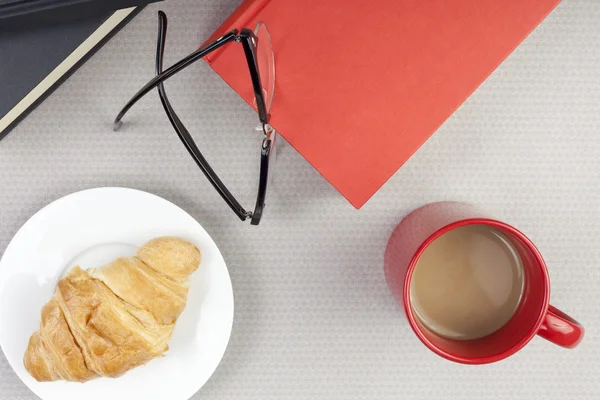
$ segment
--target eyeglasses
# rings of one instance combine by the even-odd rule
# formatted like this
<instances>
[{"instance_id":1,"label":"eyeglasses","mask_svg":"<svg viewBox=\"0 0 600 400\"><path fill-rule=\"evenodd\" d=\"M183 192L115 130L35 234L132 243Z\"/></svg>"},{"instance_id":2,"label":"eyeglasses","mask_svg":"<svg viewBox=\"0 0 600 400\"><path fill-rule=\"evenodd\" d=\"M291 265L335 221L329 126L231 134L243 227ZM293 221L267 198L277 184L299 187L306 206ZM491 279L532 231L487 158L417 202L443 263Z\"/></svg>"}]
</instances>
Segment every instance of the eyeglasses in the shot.
<instances>
[{"instance_id":1,"label":"eyeglasses","mask_svg":"<svg viewBox=\"0 0 600 400\"><path fill-rule=\"evenodd\" d=\"M275 78L275 70L274 57L270 35L264 23L259 22L254 31L245 28L240 30L234 29L197 50L163 71L163 59L167 29L167 18L164 12L159 11L158 16L159 24L156 57L156 76L140 89L126 104L119 113L114 122L114 131L118 130L122 125L121 120L129 109L139 100L157 86L162 105L172 125L188 152L219 194L242 221L250 219L252 225L259 225L265 205L266 192L275 158L275 144L277 133L269 124L269 114L273 98ZM256 204L253 212L245 210L223 183L202 154L192 137L175 112L168 99L163 82L180 71L230 42L236 42L242 44L252 83L260 124L256 129L264 134L260 150L260 177Z\"/></svg>"}]
</instances>

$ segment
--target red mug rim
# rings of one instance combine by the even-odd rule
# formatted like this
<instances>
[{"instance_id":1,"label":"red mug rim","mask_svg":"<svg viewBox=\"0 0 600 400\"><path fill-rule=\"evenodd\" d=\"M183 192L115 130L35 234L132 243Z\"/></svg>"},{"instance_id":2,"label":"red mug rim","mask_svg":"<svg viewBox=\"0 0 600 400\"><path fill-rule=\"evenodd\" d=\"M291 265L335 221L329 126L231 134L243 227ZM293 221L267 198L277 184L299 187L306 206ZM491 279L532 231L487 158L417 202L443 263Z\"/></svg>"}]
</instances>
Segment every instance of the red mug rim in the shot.
<instances>
[{"instance_id":1,"label":"red mug rim","mask_svg":"<svg viewBox=\"0 0 600 400\"><path fill-rule=\"evenodd\" d=\"M451 223L439 229L429 236L419 247L410 260L405 277L403 291L404 307L410 326L422 343L435 353L449 360L466 364L483 364L495 362L508 357L523 348L538 332L543 322L549 306L550 291L548 271L541 254L537 248L527 236L512 226L501 221L485 218L470 218ZM494 355L483 357L463 357L448 353L431 342L422 331L417 322L411 306L410 293L410 284L413 272L417 262L424 250L438 237L447 232L462 226L476 224L490 226L511 234L523 243L535 258L541 270L544 281L544 294L543 305L534 325L520 341L509 349Z\"/></svg>"}]
</instances>

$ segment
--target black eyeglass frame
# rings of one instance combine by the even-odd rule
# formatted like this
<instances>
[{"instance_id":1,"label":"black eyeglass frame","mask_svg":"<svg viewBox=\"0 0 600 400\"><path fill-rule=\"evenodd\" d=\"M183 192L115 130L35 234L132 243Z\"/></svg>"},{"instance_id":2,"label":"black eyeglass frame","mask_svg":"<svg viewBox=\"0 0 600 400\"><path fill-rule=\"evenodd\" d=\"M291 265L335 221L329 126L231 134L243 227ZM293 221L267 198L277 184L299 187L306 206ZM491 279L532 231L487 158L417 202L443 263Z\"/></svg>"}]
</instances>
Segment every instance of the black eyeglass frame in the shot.
<instances>
[{"instance_id":1,"label":"black eyeglass frame","mask_svg":"<svg viewBox=\"0 0 600 400\"><path fill-rule=\"evenodd\" d=\"M275 140L276 133L269 124L270 117L267 109L258 67L257 52L258 39L252 30L244 28L239 32L236 28L202 47L163 71L163 58L167 28L167 18L164 12L158 11L159 29L157 41L156 68L157 75L141 88L126 104L119 113L114 122L114 131L118 130L122 125L121 120L130 108L139 100L153 89L158 86L159 96L164 109L173 127L187 150L214 188L242 221L250 219L252 225L259 225L264 210L268 180L269 163ZM163 82L185 68L225 45L234 41L242 44L251 79L259 117L264 136L261 146L260 173L259 184L256 204L253 212L246 211L223 183L202 154L189 132L185 127L173 109L167 97Z\"/></svg>"}]
</instances>

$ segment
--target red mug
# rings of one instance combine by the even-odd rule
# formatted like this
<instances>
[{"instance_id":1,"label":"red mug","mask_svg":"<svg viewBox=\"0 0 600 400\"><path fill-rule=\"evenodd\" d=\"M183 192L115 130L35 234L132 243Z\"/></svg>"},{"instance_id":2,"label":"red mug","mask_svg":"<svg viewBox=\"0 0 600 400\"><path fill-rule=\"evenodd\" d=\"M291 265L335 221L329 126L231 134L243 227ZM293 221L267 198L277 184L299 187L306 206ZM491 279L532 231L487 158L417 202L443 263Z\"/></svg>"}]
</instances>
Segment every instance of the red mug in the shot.
<instances>
[{"instance_id":1,"label":"red mug","mask_svg":"<svg viewBox=\"0 0 600 400\"><path fill-rule=\"evenodd\" d=\"M536 334L562 347L573 348L580 342L584 334L584 328L575 320L549 304L550 286L547 267L539 251L525 235L513 227L503 222L492 219L471 205L455 202L441 202L427 205L415 210L403 219L391 235L385 252L384 263L385 274L388 286L399 304L403 306L409 323L416 335L430 350L443 357L452 361L468 364L483 364L499 361L515 353L526 345ZM413 271L421 254L436 238L453 229L470 224L487 225L503 232L519 254L523 263L524 284L520 302L510 320L498 330L487 336L472 340L455 340L438 335L423 325L413 312L410 296L410 284Z\"/></svg>"}]
</instances>

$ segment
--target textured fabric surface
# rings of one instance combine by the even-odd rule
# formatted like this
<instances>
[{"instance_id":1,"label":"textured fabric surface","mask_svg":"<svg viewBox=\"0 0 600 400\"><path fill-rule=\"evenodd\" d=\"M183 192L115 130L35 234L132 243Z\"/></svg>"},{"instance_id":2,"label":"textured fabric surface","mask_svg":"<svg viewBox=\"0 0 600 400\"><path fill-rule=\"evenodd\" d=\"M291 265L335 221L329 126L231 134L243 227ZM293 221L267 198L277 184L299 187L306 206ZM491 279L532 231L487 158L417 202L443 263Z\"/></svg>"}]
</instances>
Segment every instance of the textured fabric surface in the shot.
<instances>
[{"instance_id":1,"label":"textured fabric surface","mask_svg":"<svg viewBox=\"0 0 600 400\"><path fill-rule=\"evenodd\" d=\"M201 399L566 399L600 399L600 336L600 301L596 298L600 284L600 78L600 3L595 0L565 0L547 19L361 210L357 211L286 143L279 143L279 156L265 214L259 228L240 223L202 176L172 130L154 92L132 109L121 132L111 132L111 121L121 105L153 75L157 9L164 8L170 19L165 66L196 48L238 4L236 0L218 1L170 0L164 5L151 5L0 143L0 253L26 219L46 204L71 192L98 186L125 186L152 192L178 204L201 222L218 244L229 266L237 306L230 346L216 373L194 398ZM383 254L389 234L402 217L419 205L438 200L468 201L517 226L534 240L547 259L552 285L551 302L585 324L587 335L577 350L563 350L537 337L517 355L497 364L476 367L453 364L431 354L414 336L388 291L383 276ZM252 207L256 190L260 137L252 130L258 118L205 64L198 63L165 84L173 103L211 161L246 207ZM0 353L0 399L34 399Z\"/></svg>"}]
</instances>

